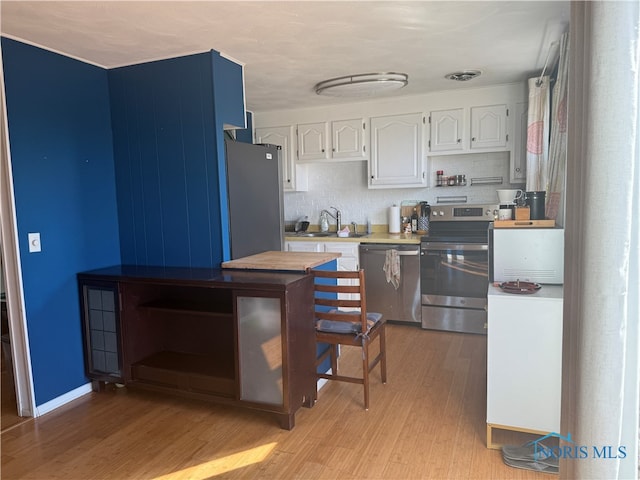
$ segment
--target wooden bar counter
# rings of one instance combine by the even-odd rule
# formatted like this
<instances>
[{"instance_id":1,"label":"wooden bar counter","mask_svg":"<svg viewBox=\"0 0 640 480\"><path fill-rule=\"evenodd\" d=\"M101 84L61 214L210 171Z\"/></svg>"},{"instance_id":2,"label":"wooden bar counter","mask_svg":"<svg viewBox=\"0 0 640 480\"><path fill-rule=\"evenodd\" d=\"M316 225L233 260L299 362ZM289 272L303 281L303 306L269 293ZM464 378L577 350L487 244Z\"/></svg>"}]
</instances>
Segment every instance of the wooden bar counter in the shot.
<instances>
[{"instance_id":1,"label":"wooden bar counter","mask_svg":"<svg viewBox=\"0 0 640 480\"><path fill-rule=\"evenodd\" d=\"M313 305L313 277L303 272L311 266L308 258L300 263L274 263L274 255L266 255L266 262L273 267L271 271L254 271L245 261L228 262L243 269L216 269L119 265L78 274L85 343L86 372L97 392L108 382L266 411L275 414L282 428L291 429L295 423L295 413L301 406L312 407L316 400L315 343ZM314 261L326 264L325 253Z\"/></svg>"}]
</instances>

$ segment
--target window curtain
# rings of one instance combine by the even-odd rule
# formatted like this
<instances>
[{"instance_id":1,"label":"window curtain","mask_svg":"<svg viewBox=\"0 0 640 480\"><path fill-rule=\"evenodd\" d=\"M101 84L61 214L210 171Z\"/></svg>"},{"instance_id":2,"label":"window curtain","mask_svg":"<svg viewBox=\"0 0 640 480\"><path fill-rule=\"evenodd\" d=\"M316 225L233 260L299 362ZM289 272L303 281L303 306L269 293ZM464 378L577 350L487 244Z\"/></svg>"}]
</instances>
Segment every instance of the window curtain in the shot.
<instances>
[{"instance_id":1,"label":"window curtain","mask_svg":"<svg viewBox=\"0 0 640 480\"><path fill-rule=\"evenodd\" d=\"M528 82L529 91L528 102L527 137L526 157L527 165L526 191L541 191L546 190L548 165L549 133L549 119L550 109L549 84L550 80L549 76L530 78Z\"/></svg>"},{"instance_id":2,"label":"window curtain","mask_svg":"<svg viewBox=\"0 0 640 480\"><path fill-rule=\"evenodd\" d=\"M567 33L560 39L558 69L555 83L552 89L551 111L551 129L548 168L548 183L545 187L546 195L546 218L556 220L556 224L563 225L565 176L567 149L567 112L569 35Z\"/></svg>"},{"instance_id":3,"label":"window curtain","mask_svg":"<svg viewBox=\"0 0 640 480\"><path fill-rule=\"evenodd\" d=\"M586 446L586 458L560 457L560 477L567 479L638 479L639 371L639 322L640 218L637 205L640 199L639 73L640 65L640 2L594 2L571 2L568 130L565 232L565 266L561 427L563 435L571 434L572 443L562 442L562 447ZM607 452L605 458L596 454L595 448Z\"/></svg>"}]
</instances>

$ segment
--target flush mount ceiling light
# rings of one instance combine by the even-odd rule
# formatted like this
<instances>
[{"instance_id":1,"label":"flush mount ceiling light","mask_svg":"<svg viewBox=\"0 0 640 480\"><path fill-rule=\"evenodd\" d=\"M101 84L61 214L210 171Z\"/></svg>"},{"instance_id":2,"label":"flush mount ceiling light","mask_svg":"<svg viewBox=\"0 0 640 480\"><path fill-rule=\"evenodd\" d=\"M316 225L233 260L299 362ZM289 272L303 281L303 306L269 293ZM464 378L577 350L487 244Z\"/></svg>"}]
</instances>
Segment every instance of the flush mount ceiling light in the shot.
<instances>
[{"instance_id":1,"label":"flush mount ceiling light","mask_svg":"<svg viewBox=\"0 0 640 480\"><path fill-rule=\"evenodd\" d=\"M341 97L362 97L371 96L384 93L402 88L408 83L408 75L404 73L387 72L383 73L375 73L359 74L339 77L320 82L314 86L316 94L323 95Z\"/></svg>"},{"instance_id":2,"label":"flush mount ceiling light","mask_svg":"<svg viewBox=\"0 0 640 480\"><path fill-rule=\"evenodd\" d=\"M456 72L445 75L445 78L456 81L467 81L475 78L481 75L481 71L477 70L463 70L465 71Z\"/></svg>"}]
</instances>

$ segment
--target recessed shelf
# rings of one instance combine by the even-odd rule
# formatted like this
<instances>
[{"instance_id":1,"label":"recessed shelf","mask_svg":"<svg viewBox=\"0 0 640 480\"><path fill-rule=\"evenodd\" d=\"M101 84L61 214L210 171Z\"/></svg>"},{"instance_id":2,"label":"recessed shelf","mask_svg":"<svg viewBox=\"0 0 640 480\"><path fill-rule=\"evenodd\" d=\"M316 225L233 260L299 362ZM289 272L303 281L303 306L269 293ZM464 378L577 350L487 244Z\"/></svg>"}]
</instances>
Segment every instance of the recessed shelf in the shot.
<instances>
[{"instance_id":1,"label":"recessed shelf","mask_svg":"<svg viewBox=\"0 0 640 480\"><path fill-rule=\"evenodd\" d=\"M132 376L134 381L147 382L163 386L176 387L187 390L209 392L224 396L233 396L235 392L235 373L232 362L224 361L213 355L201 355L168 351L162 351L145 358L131 365Z\"/></svg>"}]
</instances>

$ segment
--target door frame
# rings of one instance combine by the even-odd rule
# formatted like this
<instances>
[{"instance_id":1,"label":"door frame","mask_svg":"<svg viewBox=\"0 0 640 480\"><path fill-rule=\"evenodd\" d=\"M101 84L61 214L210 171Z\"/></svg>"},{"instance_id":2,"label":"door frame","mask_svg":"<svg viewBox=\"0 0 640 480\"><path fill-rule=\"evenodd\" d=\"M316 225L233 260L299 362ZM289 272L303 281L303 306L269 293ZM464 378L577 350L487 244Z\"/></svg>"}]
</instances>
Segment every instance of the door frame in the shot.
<instances>
[{"instance_id":1,"label":"door frame","mask_svg":"<svg viewBox=\"0 0 640 480\"><path fill-rule=\"evenodd\" d=\"M36 410L33 379L26 318L16 215L9 139L3 66L0 46L0 254L2 255L10 339L16 392L17 414L22 417L35 417Z\"/></svg>"}]
</instances>

